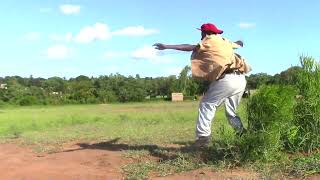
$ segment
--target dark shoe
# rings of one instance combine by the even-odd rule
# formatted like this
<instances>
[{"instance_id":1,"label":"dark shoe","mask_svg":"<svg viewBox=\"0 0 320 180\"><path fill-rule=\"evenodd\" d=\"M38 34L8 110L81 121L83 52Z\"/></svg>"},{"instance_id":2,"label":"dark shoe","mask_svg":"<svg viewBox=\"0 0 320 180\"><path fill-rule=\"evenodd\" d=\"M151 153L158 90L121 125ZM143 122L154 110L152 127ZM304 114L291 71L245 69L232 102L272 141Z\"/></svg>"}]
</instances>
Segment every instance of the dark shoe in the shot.
<instances>
[{"instance_id":1,"label":"dark shoe","mask_svg":"<svg viewBox=\"0 0 320 180\"><path fill-rule=\"evenodd\" d=\"M193 147L197 149L201 149L206 148L209 146L211 140L209 136L201 136L203 137L199 137L192 146Z\"/></svg>"}]
</instances>

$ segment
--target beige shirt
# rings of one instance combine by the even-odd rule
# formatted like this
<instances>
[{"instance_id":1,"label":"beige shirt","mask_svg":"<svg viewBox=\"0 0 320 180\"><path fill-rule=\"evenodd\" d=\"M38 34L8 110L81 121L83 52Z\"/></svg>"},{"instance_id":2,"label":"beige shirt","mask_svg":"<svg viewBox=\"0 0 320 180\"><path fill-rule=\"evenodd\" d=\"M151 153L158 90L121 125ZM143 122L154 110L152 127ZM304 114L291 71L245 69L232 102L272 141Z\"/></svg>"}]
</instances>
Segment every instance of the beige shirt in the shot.
<instances>
[{"instance_id":1,"label":"beige shirt","mask_svg":"<svg viewBox=\"0 0 320 180\"><path fill-rule=\"evenodd\" d=\"M191 60L192 74L194 78L203 79L211 81L219 79L223 72L233 64L234 58L234 53L233 49L240 47L239 45L219 36L221 35L207 35L197 46L197 47L193 52L191 56Z\"/></svg>"}]
</instances>

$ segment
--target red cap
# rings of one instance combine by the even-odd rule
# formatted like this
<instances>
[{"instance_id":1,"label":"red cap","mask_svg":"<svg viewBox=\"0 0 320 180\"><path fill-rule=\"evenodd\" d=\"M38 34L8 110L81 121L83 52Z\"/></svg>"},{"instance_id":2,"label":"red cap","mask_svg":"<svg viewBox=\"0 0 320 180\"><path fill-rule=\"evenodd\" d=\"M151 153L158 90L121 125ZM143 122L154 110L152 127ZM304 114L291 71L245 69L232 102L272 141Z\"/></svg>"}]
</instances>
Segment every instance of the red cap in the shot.
<instances>
[{"instance_id":1,"label":"red cap","mask_svg":"<svg viewBox=\"0 0 320 180\"><path fill-rule=\"evenodd\" d=\"M201 29L198 28L198 30L211 32L219 34L222 34L223 32L223 31L218 29L214 24L208 23L207 24L203 24L201 27Z\"/></svg>"}]
</instances>

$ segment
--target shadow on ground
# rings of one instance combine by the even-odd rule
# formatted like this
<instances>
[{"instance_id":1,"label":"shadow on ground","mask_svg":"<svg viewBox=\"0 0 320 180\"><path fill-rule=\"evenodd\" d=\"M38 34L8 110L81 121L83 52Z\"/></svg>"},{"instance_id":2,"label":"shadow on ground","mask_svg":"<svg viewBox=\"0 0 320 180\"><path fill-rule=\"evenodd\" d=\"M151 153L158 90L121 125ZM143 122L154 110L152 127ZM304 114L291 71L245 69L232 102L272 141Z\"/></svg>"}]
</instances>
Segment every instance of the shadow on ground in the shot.
<instances>
[{"instance_id":1,"label":"shadow on ground","mask_svg":"<svg viewBox=\"0 0 320 180\"><path fill-rule=\"evenodd\" d=\"M122 143L118 143L120 139L121 138L116 138L109 141L90 144L88 143L81 143L75 144L81 148L62 151L63 152L69 152L82 150L89 149L95 149L113 151L125 151L129 150L134 151L140 151L144 150L149 152L151 156L159 158L160 161L167 160L175 159L178 155L176 155L180 153L185 154L198 154L205 151L200 151L192 147L191 142L180 142L174 143L180 147L163 147L156 145L131 145Z\"/></svg>"},{"instance_id":2,"label":"shadow on ground","mask_svg":"<svg viewBox=\"0 0 320 180\"><path fill-rule=\"evenodd\" d=\"M237 156L239 149L234 147L229 147L222 141L214 141L212 146L202 149L197 149L193 147L191 141L182 142L182 141L175 142L171 146L167 147L163 147L156 145L132 145L123 143L119 143L120 138L116 138L111 140L103 142L95 143L81 143L75 144L80 148L66 150L61 152L70 152L83 150L90 149L94 149L112 151L148 151L150 156L157 158L159 162L174 160L181 158L186 158L191 161L202 164L218 164L222 162L226 164L231 167L236 167L240 166L241 162L241 158Z\"/></svg>"}]
</instances>

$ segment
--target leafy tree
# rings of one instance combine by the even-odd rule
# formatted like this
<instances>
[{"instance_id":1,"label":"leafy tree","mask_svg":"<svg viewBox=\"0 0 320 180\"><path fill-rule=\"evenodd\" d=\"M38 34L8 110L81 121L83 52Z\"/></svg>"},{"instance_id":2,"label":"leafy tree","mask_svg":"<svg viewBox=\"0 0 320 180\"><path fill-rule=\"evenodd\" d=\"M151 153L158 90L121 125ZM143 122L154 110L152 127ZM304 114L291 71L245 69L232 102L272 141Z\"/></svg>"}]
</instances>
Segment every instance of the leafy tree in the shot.
<instances>
[{"instance_id":1,"label":"leafy tree","mask_svg":"<svg viewBox=\"0 0 320 180\"><path fill-rule=\"evenodd\" d=\"M127 77L120 74L114 74L106 75L95 78L82 75L75 78L68 79L57 77L52 77L47 79L41 78L35 78L32 76L25 78L18 76L9 76L0 78L0 83L7 84L8 89L0 89L0 101L6 103L21 104L53 104L76 103L100 103L121 102L144 101L146 97L157 98L155 97L169 98L172 92L182 92L186 96L203 95L209 86L210 82L192 79L190 72L191 68L189 66L185 66L180 73L178 77L174 75L166 77L142 77L138 74L134 76ZM294 85L297 80L297 75L302 69L295 66L273 76L264 73L252 74L247 79L249 89L255 89L262 85L269 84L285 84Z\"/></svg>"},{"instance_id":2,"label":"leafy tree","mask_svg":"<svg viewBox=\"0 0 320 180\"><path fill-rule=\"evenodd\" d=\"M248 88L252 89L256 89L262 85L269 84L271 82L272 76L265 73L260 73L256 74L251 74L247 79L247 84Z\"/></svg>"},{"instance_id":3,"label":"leafy tree","mask_svg":"<svg viewBox=\"0 0 320 180\"><path fill-rule=\"evenodd\" d=\"M50 78L43 83L43 87L46 89L50 92L65 92L66 87L65 82L62 78L58 77L53 77L51 78Z\"/></svg>"}]
</instances>

